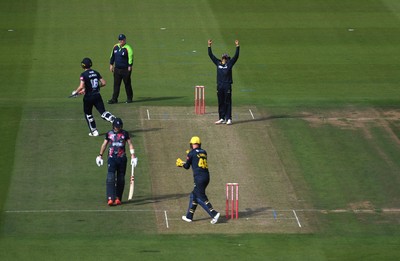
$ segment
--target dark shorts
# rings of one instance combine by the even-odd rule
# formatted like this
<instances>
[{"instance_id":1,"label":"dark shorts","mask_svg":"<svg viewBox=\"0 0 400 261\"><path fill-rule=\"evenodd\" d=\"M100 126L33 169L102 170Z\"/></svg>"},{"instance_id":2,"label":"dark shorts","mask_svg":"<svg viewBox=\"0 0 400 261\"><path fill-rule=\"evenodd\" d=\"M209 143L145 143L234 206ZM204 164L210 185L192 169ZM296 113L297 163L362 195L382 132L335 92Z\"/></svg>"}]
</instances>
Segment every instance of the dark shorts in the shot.
<instances>
[{"instance_id":1,"label":"dark shorts","mask_svg":"<svg viewBox=\"0 0 400 261\"><path fill-rule=\"evenodd\" d=\"M94 106L100 114L103 114L105 112L105 108L104 103L100 94L98 93L99 94L91 95L85 95L83 99L83 105L84 113L88 115L92 115L93 109Z\"/></svg>"}]
</instances>

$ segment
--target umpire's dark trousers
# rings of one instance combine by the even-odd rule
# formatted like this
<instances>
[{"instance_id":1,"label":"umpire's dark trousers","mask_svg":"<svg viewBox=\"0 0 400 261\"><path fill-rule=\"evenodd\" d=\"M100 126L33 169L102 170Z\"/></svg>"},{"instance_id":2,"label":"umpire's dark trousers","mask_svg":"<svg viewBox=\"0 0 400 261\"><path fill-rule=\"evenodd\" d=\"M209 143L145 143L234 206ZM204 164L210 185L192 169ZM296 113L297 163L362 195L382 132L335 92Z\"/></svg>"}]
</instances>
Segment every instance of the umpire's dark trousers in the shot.
<instances>
[{"instance_id":1,"label":"umpire's dark trousers","mask_svg":"<svg viewBox=\"0 0 400 261\"><path fill-rule=\"evenodd\" d=\"M113 91L112 100L117 101L119 96L121 83L122 81L124 82L127 98L128 101L131 101L133 98L133 93L131 81L131 74L132 72L127 69L115 68L114 69L114 74L113 72L114 80L114 87Z\"/></svg>"},{"instance_id":2,"label":"umpire's dark trousers","mask_svg":"<svg viewBox=\"0 0 400 261\"><path fill-rule=\"evenodd\" d=\"M227 84L218 84L217 89L218 107L219 119L225 119L227 120L232 119L232 88L231 84L225 83Z\"/></svg>"}]
</instances>

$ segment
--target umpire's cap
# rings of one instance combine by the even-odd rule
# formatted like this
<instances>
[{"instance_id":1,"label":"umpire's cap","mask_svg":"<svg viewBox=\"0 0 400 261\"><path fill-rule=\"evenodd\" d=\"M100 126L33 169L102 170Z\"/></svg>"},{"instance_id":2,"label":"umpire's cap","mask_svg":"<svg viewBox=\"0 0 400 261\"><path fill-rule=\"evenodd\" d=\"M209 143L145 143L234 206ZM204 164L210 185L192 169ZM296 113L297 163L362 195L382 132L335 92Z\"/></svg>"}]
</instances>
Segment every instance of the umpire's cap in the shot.
<instances>
[{"instance_id":1,"label":"umpire's cap","mask_svg":"<svg viewBox=\"0 0 400 261\"><path fill-rule=\"evenodd\" d=\"M190 141L190 144L197 144L201 145L201 142L199 137L197 136L193 136Z\"/></svg>"},{"instance_id":2,"label":"umpire's cap","mask_svg":"<svg viewBox=\"0 0 400 261\"><path fill-rule=\"evenodd\" d=\"M125 40L126 38L127 37L123 34L119 34L118 39L119 40Z\"/></svg>"},{"instance_id":3,"label":"umpire's cap","mask_svg":"<svg viewBox=\"0 0 400 261\"><path fill-rule=\"evenodd\" d=\"M87 69L92 67L92 62L90 58L84 58L81 63L82 68Z\"/></svg>"},{"instance_id":4,"label":"umpire's cap","mask_svg":"<svg viewBox=\"0 0 400 261\"><path fill-rule=\"evenodd\" d=\"M121 118L115 118L113 122L113 127L119 128L123 128L123 123Z\"/></svg>"}]
</instances>

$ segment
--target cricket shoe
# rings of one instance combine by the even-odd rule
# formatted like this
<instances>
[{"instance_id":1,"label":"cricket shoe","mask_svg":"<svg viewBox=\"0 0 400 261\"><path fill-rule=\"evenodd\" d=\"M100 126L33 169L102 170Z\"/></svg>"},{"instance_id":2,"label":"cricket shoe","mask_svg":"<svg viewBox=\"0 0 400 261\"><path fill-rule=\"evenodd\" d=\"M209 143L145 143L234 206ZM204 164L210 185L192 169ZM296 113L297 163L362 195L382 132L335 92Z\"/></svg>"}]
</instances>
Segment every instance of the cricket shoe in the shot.
<instances>
[{"instance_id":1,"label":"cricket shoe","mask_svg":"<svg viewBox=\"0 0 400 261\"><path fill-rule=\"evenodd\" d=\"M217 121L214 123L218 125L219 124L224 124L227 122L223 119L221 119Z\"/></svg>"},{"instance_id":2,"label":"cricket shoe","mask_svg":"<svg viewBox=\"0 0 400 261\"><path fill-rule=\"evenodd\" d=\"M192 223L192 219L187 218L186 216L182 216L182 220L190 223L191 221Z\"/></svg>"},{"instance_id":3,"label":"cricket shoe","mask_svg":"<svg viewBox=\"0 0 400 261\"><path fill-rule=\"evenodd\" d=\"M122 203L119 198L116 198L115 202L113 203L116 205L121 205Z\"/></svg>"},{"instance_id":4,"label":"cricket shoe","mask_svg":"<svg viewBox=\"0 0 400 261\"><path fill-rule=\"evenodd\" d=\"M113 200L111 199L109 199L107 204L110 206L115 206L115 204Z\"/></svg>"},{"instance_id":5,"label":"cricket shoe","mask_svg":"<svg viewBox=\"0 0 400 261\"><path fill-rule=\"evenodd\" d=\"M232 125L232 120L230 119L228 119L226 123L228 125Z\"/></svg>"},{"instance_id":6,"label":"cricket shoe","mask_svg":"<svg viewBox=\"0 0 400 261\"><path fill-rule=\"evenodd\" d=\"M216 224L217 223L220 216L220 213L217 213L214 217L210 222L212 224Z\"/></svg>"},{"instance_id":7,"label":"cricket shoe","mask_svg":"<svg viewBox=\"0 0 400 261\"><path fill-rule=\"evenodd\" d=\"M99 136L99 134L98 130L94 130L94 131L89 133L89 136Z\"/></svg>"}]
</instances>

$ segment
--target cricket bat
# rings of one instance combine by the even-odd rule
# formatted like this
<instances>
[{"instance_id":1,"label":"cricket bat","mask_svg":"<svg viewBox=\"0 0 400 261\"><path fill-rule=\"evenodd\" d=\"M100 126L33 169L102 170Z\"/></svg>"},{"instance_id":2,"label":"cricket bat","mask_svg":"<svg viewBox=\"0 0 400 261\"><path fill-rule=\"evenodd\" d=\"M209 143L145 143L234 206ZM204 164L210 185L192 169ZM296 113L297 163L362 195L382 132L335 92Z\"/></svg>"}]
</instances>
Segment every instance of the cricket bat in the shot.
<instances>
[{"instance_id":1,"label":"cricket bat","mask_svg":"<svg viewBox=\"0 0 400 261\"><path fill-rule=\"evenodd\" d=\"M133 198L134 188L134 165L132 165L131 168L130 186L128 200L131 200Z\"/></svg>"},{"instance_id":2,"label":"cricket bat","mask_svg":"<svg viewBox=\"0 0 400 261\"><path fill-rule=\"evenodd\" d=\"M68 98L75 98L80 94L72 94L67 97Z\"/></svg>"}]
</instances>

